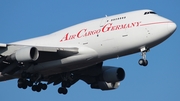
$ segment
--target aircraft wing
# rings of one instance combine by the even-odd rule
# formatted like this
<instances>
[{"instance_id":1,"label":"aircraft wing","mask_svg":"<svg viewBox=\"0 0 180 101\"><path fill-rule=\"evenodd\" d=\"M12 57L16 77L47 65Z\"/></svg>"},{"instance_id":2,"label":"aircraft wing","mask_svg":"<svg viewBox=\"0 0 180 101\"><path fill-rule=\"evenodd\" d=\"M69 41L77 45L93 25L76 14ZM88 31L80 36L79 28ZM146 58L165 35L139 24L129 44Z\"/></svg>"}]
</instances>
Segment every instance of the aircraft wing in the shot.
<instances>
[{"instance_id":1,"label":"aircraft wing","mask_svg":"<svg viewBox=\"0 0 180 101\"><path fill-rule=\"evenodd\" d=\"M3 74L13 74L19 70L21 69L19 65L20 65L19 63L27 64L25 65L28 67L30 67L30 65L44 62L56 60L64 58L71 56L72 56L78 53L79 48L75 47L52 47L34 46L24 46L20 45L6 44L0 44L0 55L1 53L0 60L0 75Z\"/></svg>"},{"instance_id":2,"label":"aircraft wing","mask_svg":"<svg viewBox=\"0 0 180 101\"><path fill-rule=\"evenodd\" d=\"M31 54L38 55L38 59L36 60L38 63L41 62L45 62L51 60L51 61L54 60L64 58L70 56L71 56L78 53L78 48L76 47L52 47L36 46L28 46L18 45L4 44L0 44L0 51L1 55L2 55L6 56L11 55L15 53L18 53L18 51L22 53L23 52L27 52L27 53L32 51L33 52L29 54ZM22 60L21 62L23 62ZM39 53L36 53L37 52Z\"/></svg>"}]
</instances>

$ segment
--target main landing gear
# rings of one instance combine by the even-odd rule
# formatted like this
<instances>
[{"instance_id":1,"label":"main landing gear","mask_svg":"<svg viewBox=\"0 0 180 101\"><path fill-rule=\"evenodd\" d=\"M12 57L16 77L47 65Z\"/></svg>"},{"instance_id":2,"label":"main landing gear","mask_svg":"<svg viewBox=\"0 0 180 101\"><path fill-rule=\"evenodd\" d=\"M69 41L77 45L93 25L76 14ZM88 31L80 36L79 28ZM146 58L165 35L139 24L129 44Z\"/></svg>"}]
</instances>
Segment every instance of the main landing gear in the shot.
<instances>
[{"instance_id":1,"label":"main landing gear","mask_svg":"<svg viewBox=\"0 0 180 101\"><path fill-rule=\"evenodd\" d=\"M47 88L47 84L45 84L41 83L41 80L42 76L41 75L37 75L24 72L22 72L21 76L22 77L18 79L18 86L17 84L18 88L26 89L27 87L31 87L33 92L34 91L40 92L42 90L46 90Z\"/></svg>"},{"instance_id":2,"label":"main landing gear","mask_svg":"<svg viewBox=\"0 0 180 101\"><path fill-rule=\"evenodd\" d=\"M58 90L59 95L60 94L64 94L65 96L68 92L68 91L66 87L60 87Z\"/></svg>"},{"instance_id":3,"label":"main landing gear","mask_svg":"<svg viewBox=\"0 0 180 101\"><path fill-rule=\"evenodd\" d=\"M73 74L69 73L65 73L61 75L62 77L61 76L62 82L61 83L61 87L59 87L58 92L60 94L64 94L65 96L68 92L67 88L68 88L73 84L73 80L74 78ZM74 81L74 83L75 83L75 82Z\"/></svg>"},{"instance_id":4,"label":"main landing gear","mask_svg":"<svg viewBox=\"0 0 180 101\"><path fill-rule=\"evenodd\" d=\"M68 89L66 89L70 87L79 80L79 77L74 75L73 73L66 73L58 74L48 78L44 79L43 75L39 74L27 73L28 72L23 72L22 71L21 76L18 80L18 85L16 85L20 88L25 89L28 87L31 87L32 91L41 92L39 91L45 90L47 89L47 85L53 83L55 83L52 85L56 85L60 83L61 83L61 87L59 87L58 92L60 94L64 94L64 95L68 93ZM42 83L43 80L47 80L47 84Z\"/></svg>"},{"instance_id":5,"label":"main landing gear","mask_svg":"<svg viewBox=\"0 0 180 101\"><path fill-rule=\"evenodd\" d=\"M146 58L146 53L150 50L148 48L144 47L143 46L140 50L142 55L142 59L141 59L138 61L139 65L143 66L147 66L148 64L148 60Z\"/></svg>"}]
</instances>

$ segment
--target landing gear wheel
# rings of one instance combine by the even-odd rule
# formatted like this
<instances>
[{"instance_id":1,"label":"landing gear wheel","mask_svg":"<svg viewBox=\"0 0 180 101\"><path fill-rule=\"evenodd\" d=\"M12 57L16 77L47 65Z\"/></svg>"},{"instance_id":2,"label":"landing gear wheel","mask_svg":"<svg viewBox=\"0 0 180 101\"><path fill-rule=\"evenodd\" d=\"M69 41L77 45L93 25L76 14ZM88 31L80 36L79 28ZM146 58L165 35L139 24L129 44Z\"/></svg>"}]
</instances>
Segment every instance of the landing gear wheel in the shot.
<instances>
[{"instance_id":1,"label":"landing gear wheel","mask_svg":"<svg viewBox=\"0 0 180 101\"><path fill-rule=\"evenodd\" d=\"M22 86L23 89L26 89L27 87L26 83L25 85L24 83Z\"/></svg>"},{"instance_id":2,"label":"landing gear wheel","mask_svg":"<svg viewBox=\"0 0 180 101\"><path fill-rule=\"evenodd\" d=\"M39 85L37 85L36 91L39 92L41 91L41 86Z\"/></svg>"},{"instance_id":3,"label":"landing gear wheel","mask_svg":"<svg viewBox=\"0 0 180 101\"><path fill-rule=\"evenodd\" d=\"M41 87L38 85L33 85L32 87L32 91L35 91L40 92L41 91Z\"/></svg>"},{"instance_id":4,"label":"landing gear wheel","mask_svg":"<svg viewBox=\"0 0 180 101\"><path fill-rule=\"evenodd\" d=\"M138 65L147 66L148 65L148 61L143 59L140 59L138 63L140 64Z\"/></svg>"},{"instance_id":5,"label":"landing gear wheel","mask_svg":"<svg viewBox=\"0 0 180 101\"><path fill-rule=\"evenodd\" d=\"M30 88L31 87L33 86L33 82L32 81L28 81L27 84Z\"/></svg>"},{"instance_id":6,"label":"landing gear wheel","mask_svg":"<svg viewBox=\"0 0 180 101\"><path fill-rule=\"evenodd\" d=\"M142 47L140 50L142 55L142 59L141 59L138 61L139 65L143 66L147 66L148 64L148 62L146 58L146 54L149 50L150 49L146 47Z\"/></svg>"},{"instance_id":7,"label":"landing gear wheel","mask_svg":"<svg viewBox=\"0 0 180 101\"><path fill-rule=\"evenodd\" d=\"M68 90L64 87L60 87L58 90L59 95L60 94L65 94L63 95L67 94Z\"/></svg>"},{"instance_id":8,"label":"landing gear wheel","mask_svg":"<svg viewBox=\"0 0 180 101\"><path fill-rule=\"evenodd\" d=\"M32 87L32 91L36 91L37 87L37 85L33 85Z\"/></svg>"},{"instance_id":9,"label":"landing gear wheel","mask_svg":"<svg viewBox=\"0 0 180 101\"><path fill-rule=\"evenodd\" d=\"M18 79L18 88L22 88L23 86L23 79L19 78L21 79Z\"/></svg>"},{"instance_id":10,"label":"landing gear wheel","mask_svg":"<svg viewBox=\"0 0 180 101\"><path fill-rule=\"evenodd\" d=\"M42 84L41 88L43 89L41 90L46 90L47 89L47 85L46 84Z\"/></svg>"},{"instance_id":11,"label":"landing gear wheel","mask_svg":"<svg viewBox=\"0 0 180 101\"><path fill-rule=\"evenodd\" d=\"M27 84L28 81L20 78L19 80L18 78L18 86L17 84L18 88L21 88L26 89L28 85Z\"/></svg>"},{"instance_id":12,"label":"landing gear wheel","mask_svg":"<svg viewBox=\"0 0 180 101\"><path fill-rule=\"evenodd\" d=\"M32 87L32 91L35 91L40 92L42 90L46 90L47 89L47 85L45 84L40 83L37 85L33 85Z\"/></svg>"},{"instance_id":13,"label":"landing gear wheel","mask_svg":"<svg viewBox=\"0 0 180 101\"><path fill-rule=\"evenodd\" d=\"M18 88L22 88L22 84L18 84Z\"/></svg>"}]
</instances>

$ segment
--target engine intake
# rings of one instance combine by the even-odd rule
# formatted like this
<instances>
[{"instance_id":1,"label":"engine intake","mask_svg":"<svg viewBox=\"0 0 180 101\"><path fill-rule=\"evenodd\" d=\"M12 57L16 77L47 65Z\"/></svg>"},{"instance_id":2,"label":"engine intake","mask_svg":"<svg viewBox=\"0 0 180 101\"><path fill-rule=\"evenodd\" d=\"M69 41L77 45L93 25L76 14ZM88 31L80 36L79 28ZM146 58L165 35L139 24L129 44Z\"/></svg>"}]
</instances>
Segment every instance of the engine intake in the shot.
<instances>
[{"instance_id":1,"label":"engine intake","mask_svg":"<svg viewBox=\"0 0 180 101\"><path fill-rule=\"evenodd\" d=\"M22 48L18 50L14 53L8 57L7 58L8 61L14 61L23 62L36 61L37 60L39 56L39 52L38 52L37 48L33 47L26 47Z\"/></svg>"},{"instance_id":2,"label":"engine intake","mask_svg":"<svg viewBox=\"0 0 180 101\"><path fill-rule=\"evenodd\" d=\"M125 77L125 71L121 68L114 67L108 66L103 66L102 69L103 69L103 73L102 76L104 81L109 82L115 82L122 81Z\"/></svg>"}]
</instances>

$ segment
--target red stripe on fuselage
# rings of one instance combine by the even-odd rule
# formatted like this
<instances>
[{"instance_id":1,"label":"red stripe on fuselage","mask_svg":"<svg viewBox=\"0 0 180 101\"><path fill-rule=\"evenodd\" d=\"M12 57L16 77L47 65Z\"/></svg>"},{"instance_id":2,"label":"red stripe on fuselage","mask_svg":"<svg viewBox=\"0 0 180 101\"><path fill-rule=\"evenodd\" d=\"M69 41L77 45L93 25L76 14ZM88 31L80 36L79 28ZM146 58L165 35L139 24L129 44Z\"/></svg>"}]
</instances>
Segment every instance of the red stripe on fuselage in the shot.
<instances>
[{"instance_id":1,"label":"red stripe on fuselage","mask_svg":"<svg viewBox=\"0 0 180 101\"><path fill-rule=\"evenodd\" d=\"M142 24L139 26L143 26L150 25L157 24L170 23L174 23L170 21L166 21L164 22L158 22L150 23Z\"/></svg>"}]
</instances>

